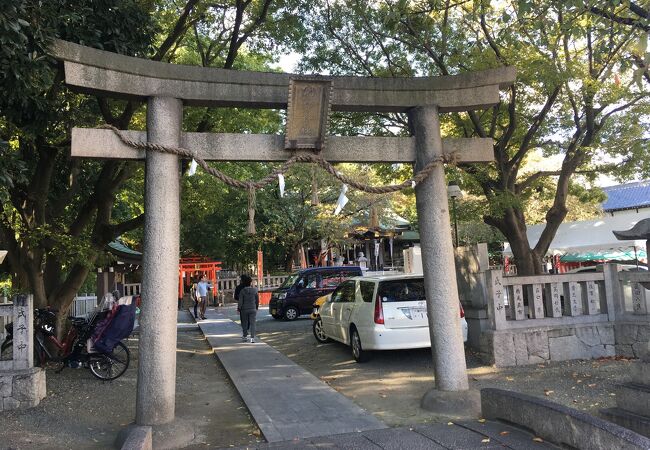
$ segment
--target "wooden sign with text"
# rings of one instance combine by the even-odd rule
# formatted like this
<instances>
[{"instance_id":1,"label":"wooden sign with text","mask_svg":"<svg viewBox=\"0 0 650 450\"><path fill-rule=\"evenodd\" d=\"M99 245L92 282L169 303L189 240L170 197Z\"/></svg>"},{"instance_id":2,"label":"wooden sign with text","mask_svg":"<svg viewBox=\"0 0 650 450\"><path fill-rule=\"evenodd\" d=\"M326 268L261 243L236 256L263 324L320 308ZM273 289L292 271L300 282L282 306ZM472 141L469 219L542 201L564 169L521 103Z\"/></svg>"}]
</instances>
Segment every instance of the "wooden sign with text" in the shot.
<instances>
[{"instance_id":1,"label":"wooden sign with text","mask_svg":"<svg viewBox=\"0 0 650 450\"><path fill-rule=\"evenodd\" d=\"M328 121L332 84L331 80L307 78L306 79L292 78L289 85L289 90L287 114L287 127L285 139L285 149L295 149L320 150L324 147Z\"/></svg>"}]
</instances>

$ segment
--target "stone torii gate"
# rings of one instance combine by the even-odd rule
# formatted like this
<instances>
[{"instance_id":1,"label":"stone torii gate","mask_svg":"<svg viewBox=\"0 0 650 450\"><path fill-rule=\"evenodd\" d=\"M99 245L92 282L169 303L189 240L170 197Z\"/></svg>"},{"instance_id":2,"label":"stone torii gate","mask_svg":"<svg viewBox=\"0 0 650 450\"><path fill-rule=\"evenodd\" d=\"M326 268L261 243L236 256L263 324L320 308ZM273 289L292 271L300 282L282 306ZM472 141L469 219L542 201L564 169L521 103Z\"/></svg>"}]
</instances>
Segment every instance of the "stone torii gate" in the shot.
<instances>
[{"instance_id":1,"label":"stone torii gate","mask_svg":"<svg viewBox=\"0 0 650 450\"><path fill-rule=\"evenodd\" d=\"M318 149L328 162L357 162L414 163L416 172L432 161L454 154L459 163L493 161L492 141L488 139L441 139L439 113L483 109L499 103L499 91L515 82L515 69L506 67L452 76L409 78L328 77L308 80L302 91L293 87L303 77L280 73L264 73L183 66L128 57L56 40L51 53L64 63L66 85L79 92L147 102L147 132L125 131L127 139L190 149L203 159L217 161L284 161L305 148ZM124 144L111 130L74 128L72 136L72 156L79 157L145 160L145 211L141 327L136 410L136 424L141 425L164 425L174 421L176 369L176 305L179 244L179 161L176 155L135 149ZM463 393L468 391L464 350L459 321L459 306L444 169L439 163L427 178L415 187L430 331L437 392ZM277 135L186 133L181 130L183 105L208 107L289 108L287 137ZM328 107L338 111L382 112L407 112L412 128L413 137L341 137L324 135ZM320 97L310 105L296 98L314 89ZM314 107L324 113L313 124Z\"/></svg>"}]
</instances>

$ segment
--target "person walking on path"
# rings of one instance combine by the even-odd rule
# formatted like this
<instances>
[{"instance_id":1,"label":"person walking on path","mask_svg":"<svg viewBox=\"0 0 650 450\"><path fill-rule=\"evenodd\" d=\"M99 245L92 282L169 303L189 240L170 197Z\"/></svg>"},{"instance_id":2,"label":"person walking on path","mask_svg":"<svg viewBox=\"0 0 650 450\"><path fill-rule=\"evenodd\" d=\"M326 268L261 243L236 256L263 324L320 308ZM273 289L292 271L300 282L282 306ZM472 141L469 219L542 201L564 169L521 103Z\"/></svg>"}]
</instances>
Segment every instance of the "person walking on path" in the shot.
<instances>
[{"instance_id":1,"label":"person walking on path","mask_svg":"<svg viewBox=\"0 0 650 450\"><path fill-rule=\"evenodd\" d=\"M241 280L244 287L240 290L238 298L238 308L241 314L242 338L243 342L247 342L249 330L250 332L250 343L255 343L255 334L256 316L259 305L259 301L258 290L254 287L251 286L252 280L248 275L242 275Z\"/></svg>"},{"instance_id":2,"label":"person walking on path","mask_svg":"<svg viewBox=\"0 0 650 450\"><path fill-rule=\"evenodd\" d=\"M202 320L206 320L205 313L207 305L208 296L208 292L210 285L205 275L202 275L201 280L197 285L197 297L199 298L200 308L200 317Z\"/></svg>"},{"instance_id":3,"label":"person walking on path","mask_svg":"<svg viewBox=\"0 0 650 450\"><path fill-rule=\"evenodd\" d=\"M244 282L246 279L251 280L251 279L248 275L244 274L243 273L240 277L240 282L236 287L233 296L235 301L238 302L239 300L239 295L242 289L245 287Z\"/></svg>"},{"instance_id":4,"label":"person walking on path","mask_svg":"<svg viewBox=\"0 0 650 450\"><path fill-rule=\"evenodd\" d=\"M194 313L194 317L197 318L199 317L197 312L197 308L200 302L200 298L198 294L198 283L194 277L192 280L192 284L190 288L190 296L191 298L194 302L194 308L193 306Z\"/></svg>"},{"instance_id":5,"label":"person walking on path","mask_svg":"<svg viewBox=\"0 0 650 450\"><path fill-rule=\"evenodd\" d=\"M239 297L241 290L245 287L244 282L246 279L250 279L249 275L243 274L240 277L240 282L236 287L233 295L234 299L237 303L239 306ZM243 324L243 321L241 311L238 305L237 312L239 313L240 317L240 324Z\"/></svg>"}]
</instances>

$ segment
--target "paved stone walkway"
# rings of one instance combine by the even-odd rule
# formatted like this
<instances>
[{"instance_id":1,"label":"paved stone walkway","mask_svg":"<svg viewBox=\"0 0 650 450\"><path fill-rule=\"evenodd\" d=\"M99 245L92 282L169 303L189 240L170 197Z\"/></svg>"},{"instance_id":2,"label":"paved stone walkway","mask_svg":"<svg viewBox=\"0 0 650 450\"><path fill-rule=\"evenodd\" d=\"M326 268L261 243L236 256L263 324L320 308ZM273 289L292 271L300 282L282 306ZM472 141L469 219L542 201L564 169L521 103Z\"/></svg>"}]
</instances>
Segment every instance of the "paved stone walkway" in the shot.
<instances>
[{"instance_id":1,"label":"paved stone walkway","mask_svg":"<svg viewBox=\"0 0 650 450\"><path fill-rule=\"evenodd\" d=\"M533 441L533 436L518 429L507 425L493 422L464 421L449 425L441 424L419 425L412 427L393 428L305 439L276 443L260 444L256 446L239 447L240 450L297 449L381 450L457 449L522 449L520 450L559 448L548 443Z\"/></svg>"},{"instance_id":2,"label":"paved stone walkway","mask_svg":"<svg viewBox=\"0 0 650 450\"><path fill-rule=\"evenodd\" d=\"M367 450L375 449L442 449L509 448L514 449L557 448L547 443L534 441L532 435L505 424L485 421L464 421L456 423L421 425L410 427L390 428L369 413L270 346L261 342L253 344L241 342L241 327L217 309L210 308L206 313L207 320L199 321L198 325L229 375L268 443L242 447L248 449L309 449L318 448Z\"/></svg>"},{"instance_id":3,"label":"paved stone walkway","mask_svg":"<svg viewBox=\"0 0 650 450\"><path fill-rule=\"evenodd\" d=\"M267 441L272 443L311 437L388 428L385 424L366 411L270 346L261 342L253 344L241 342L241 327L217 310L209 309L206 313L207 320L198 321L200 328L230 377Z\"/></svg>"}]
</instances>

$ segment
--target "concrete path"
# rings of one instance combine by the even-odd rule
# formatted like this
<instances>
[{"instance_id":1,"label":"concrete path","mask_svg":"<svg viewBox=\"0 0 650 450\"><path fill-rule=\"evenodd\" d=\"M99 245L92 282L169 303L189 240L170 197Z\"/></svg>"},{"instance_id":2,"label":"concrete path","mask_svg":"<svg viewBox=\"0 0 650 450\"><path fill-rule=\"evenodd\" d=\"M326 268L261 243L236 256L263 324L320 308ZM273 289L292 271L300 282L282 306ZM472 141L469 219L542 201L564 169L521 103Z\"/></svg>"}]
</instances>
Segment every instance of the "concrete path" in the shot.
<instances>
[{"instance_id":1,"label":"concrete path","mask_svg":"<svg viewBox=\"0 0 650 450\"><path fill-rule=\"evenodd\" d=\"M330 449L353 450L371 450L466 449L522 449L520 450L559 448L546 442L533 441L533 436L518 429L504 424L492 422L464 421L459 423L422 425L407 427L368 431L331 436L296 440L289 442L265 444L254 446L239 447L241 450L294 449Z\"/></svg>"},{"instance_id":2,"label":"concrete path","mask_svg":"<svg viewBox=\"0 0 650 450\"><path fill-rule=\"evenodd\" d=\"M186 331L199 330L199 326L195 321L193 316L188 310L182 309L178 311L177 320L177 331Z\"/></svg>"},{"instance_id":3,"label":"concrete path","mask_svg":"<svg viewBox=\"0 0 650 450\"><path fill-rule=\"evenodd\" d=\"M206 313L207 319L198 321L199 326L221 362L268 442L272 443L312 437L384 429L388 427L372 415L270 346L261 342L251 344L241 342L241 327L218 310L211 308Z\"/></svg>"}]
</instances>

